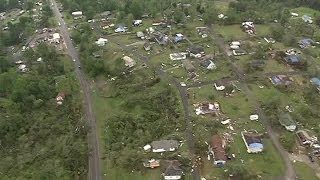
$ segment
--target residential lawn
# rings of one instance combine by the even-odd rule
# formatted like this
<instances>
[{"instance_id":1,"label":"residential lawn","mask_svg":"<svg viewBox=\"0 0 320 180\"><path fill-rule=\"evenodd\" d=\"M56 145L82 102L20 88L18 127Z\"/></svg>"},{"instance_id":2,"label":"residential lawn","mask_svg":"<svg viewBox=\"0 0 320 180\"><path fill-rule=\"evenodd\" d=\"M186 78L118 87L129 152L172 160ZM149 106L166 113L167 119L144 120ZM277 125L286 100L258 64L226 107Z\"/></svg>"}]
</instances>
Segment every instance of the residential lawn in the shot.
<instances>
[{"instance_id":1,"label":"residential lawn","mask_svg":"<svg viewBox=\"0 0 320 180\"><path fill-rule=\"evenodd\" d=\"M293 86L292 88L296 91L292 92L285 92L281 91L275 87L270 83L270 85L265 87L262 89L257 86L259 85L250 85L250 87L253 91L257 98L260 102L267 102L273 99L277 99L280 100L281 104L281 106L285 107L287 105L298 105L304 102L302 95L303 92L301 91L304 91Z\"/></svg>"},{"instance_id":2,"label":"residential lawn","mask_svg":"<svg viewBox=\"0 0 320 180\"><path fill-rule=\"evenodd\" d=\"M143 174L136 172L130 173L125 170L117 168L111 168L107 170L107 176L109 179L116 180L157 180L161 179L161 172L160 168L148 170Z\"/></svg>"},{"instance_id":3,"label":"residential lawn","mask_svg":"<svg viewBox=\"0 0 320 180\"><path fill-rule=\"evenodd\" d=\"M251 172L250 171L254 173L259 174L264 177L268 177L277 176L283 175L285 168L284 164L280 155L275 148L272 143L270 139L265 139L263 140L264 144L264 152L259 154L251 154L247 153L245 145L241 137L241 135L237 135L235 136L234 137L234 143L231 144L230 152L232 152L236 155L236 159L233 161L238 161L238 163L241 163L241 159L242 159L244 163L243 164L249 172Z\"/></svg>"},{"instance_id":4,"label":"residential lawn","mask_svg":"<svg viewBox=\"0 0 320 180\"><path fill-rule=\"evenodd\" d=\"M197 73L199 76L199 80L205 81L208 80L217 80L226 77L230 77L232 71L227 61L221 60L217 60L219 61L214 61L215 65L216 63L217 68L213 70L208 70L201 66L200 67L200 62L197 62L195 65L196 68L197 66Z\"/></svg>"},{"instance_id":5,"label":"residential lawn","mask_svg":"<svg viewBox=\"0 0 320 180\"><path fill-rule=\"evenodd\" d=\"M109 36L110 41L115 42L118 44L125 45L129 45L139 41L141 41L141 39L137 38L135 33L131 34L122 33L118 33L118 34L113 36Z\"/></svg>"},{"instance_id":6,"label":"residential lawn","mask_svg":"<svg viewBox=\"0 0 320 180\"><path fill-rule=\"evenodd\" d=\"M218 26L216 30L218 31L218 33L222 35L227 41L230 40L238 40L243 39L249 36L244 32L243 32L241 28L241 24L238 25L234 25L222 26Z\"/></svg>"},{"instance_id":7,"label":"residential lawn","mask_svg":"<svg viewBox=\"0 0 320 180\"><path fill-rule=\"evenodd\" d=\"M276 72L285 72L293 70L291 67L287 66L284 64L282 64L275 60L270 58L270 59L264 61L265 63L265 65L263 71L261 71L253 72L252 74L256 73L257 74L261 74L261 72L265 73ZM250 55L246 55L242 56L236 57L238 59L236 62L237 66L243 68L241 69L246 69L247 67L247 63L249 63L255 59L252 59Z\"/></svg>"},{"instance_id":8,"label":"residential lawn","mask_svg":"<svg viewBox=\"0 0 320 180\"><path fill-rule=\"evenodd\" d=\"M305 163L299 162L295 162L294 164L295 170L299 179L304 180L319 180L319 179L316 175L313 169L312 169L307 165Z\"/></svg>"},{"instance_id":9,"label":"residential lawn","mask_svg":"<svg viewBox=\"0 0 320 180\"><path fill-rule=\"evenodd\" d=\"M258 36L262 37L270 35L271 33L270 25L255 25L256 29L257 32L256 32Z\"/></svg>"},{"instance_id":10,"label":"residential lawn","mask_svg":"<svg viewBox=\"0 0 320 180\"><path fill-rule=\"evenodd\" d=\"M201 172L203 175L203 177L209 180L209 179L211 180L212 179L223 180L225 176L224 168L218 168L213 165L212 159L209 161L206 156L204 157L203 158L203 163L201 168Z\"/></svg>"}]
</instances>

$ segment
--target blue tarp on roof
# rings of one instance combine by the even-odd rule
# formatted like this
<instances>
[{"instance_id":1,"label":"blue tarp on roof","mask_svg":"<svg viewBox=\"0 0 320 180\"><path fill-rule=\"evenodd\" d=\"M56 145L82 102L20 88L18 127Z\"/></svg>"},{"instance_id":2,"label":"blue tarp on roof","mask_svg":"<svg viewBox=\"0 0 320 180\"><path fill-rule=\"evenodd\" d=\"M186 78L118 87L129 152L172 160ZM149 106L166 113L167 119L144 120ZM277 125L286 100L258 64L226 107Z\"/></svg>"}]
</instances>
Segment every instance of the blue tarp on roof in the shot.
<instances>
[{"instance_id":1,"label":"blue tarp on roof","mask_svg":"<svg viewBox=\"0 0 320 180\"><path fill-rule=\"evenodd\" d=\"M300 44L302 44L304 46L310 46L313 42L313 40L311 39L307 39L309 38L300 40Z\"/></svg>"},{"instance_id":2,"label":"blue tarp on roof","mask_svg":"<svg viewBox=\"0 0 320 180\"><path fill-rule=\"evenodd\" d=\"M311 83L317 86L318 87L320 87L320 79L318 78L312 78L311 81Z\"/></svg>"},{"instance_id":3,"label":"blue tarp on roof","mask_svg":"<svg viewBox=\"0 0 320 180\"><path fill-rule=\"evenodd\" d=\"M184 36L181 34L177 34L175 37L175 42L179 42L183 40L184 40Z\"/></svg>"},{"instance_id":4,"label":"blue tarp on roof","mask_svg":"<svg viewBox=\"0 0 320 180\"><path fill-rule=\"evenodd\" d=\"M272 78L271 76L271 80L273 84L277 85L281 84L281 78L280 80L277 76L273 76Z\"/></svg>"},{"instance_id":5,"label":"blue tarp on roof","mask_svg":"<svg viewBox=\"0 0 320 180\"><path fill-rule=\"evenodd\" d=\"M263 144L261 143L251 143L253 144L249 144L250 149L251 148L258 149L263 149Z\"/></svg>"},{"instance_id":6,"label":"blue tarp on roof","mask_svg":"<svg viewBox=\"0 0 320 180\"><path fill-rule=\"evenodd\" d=\"M286 60L291 63L296 63L300 62L300 60L298 56L294 55L290 55L288 56L287 56Z\"/></svg>"}]
</instances>

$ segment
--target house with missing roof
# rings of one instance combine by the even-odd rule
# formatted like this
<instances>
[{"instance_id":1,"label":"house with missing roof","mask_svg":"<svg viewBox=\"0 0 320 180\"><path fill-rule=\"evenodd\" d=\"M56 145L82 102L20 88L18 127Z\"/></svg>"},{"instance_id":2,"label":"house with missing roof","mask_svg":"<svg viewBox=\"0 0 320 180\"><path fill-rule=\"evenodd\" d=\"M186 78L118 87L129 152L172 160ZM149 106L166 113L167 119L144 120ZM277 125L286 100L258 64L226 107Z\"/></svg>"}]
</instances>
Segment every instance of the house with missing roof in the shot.
<instances>
[{"instance_id":1,"label":"house with missing roof","mask_svg":"<svg viewBox=\"0 0 320 180\"><path fill-rule=\"evenodd\" d=\"M202 47L194 46L190 46L187 51L188 52L190 57L196 58L200 58L205 55L204 49Z\"/></svg>"},{"instance_id":2,"label":"house with missing roof","mask_svg":"<svg viewBox=\"0 0 320 180\"><path fill-rule=\"evenodd\" d=\"M187 57L185 52L180 52L182 53L175 53L169 54L170 59L174 61L181 60L185 60Z\"/></svg>"},{"instance_id":3,"label":"house with missing roof","mask_svg":"<svg viewBox=\"0 0 320 180\"><path fill-rule=\"evenodd\" d=\"M311 24L313 23L312 17L311 17L307 15L304 15L301 17L304 22Z\"/></svg>"},{"instance_id":4,"label":"house with missing roof","mask_svg":"<svg viewBox=\"0 0 320 180\"><path fill-rule=\"evenodd\" d=\"M310 136L308 132L305 130L298 130L296 133L298 139L301 145L311 145L316 142L318 141L317 137L313 136Z\"/></svg>"},{"instance_id":5,"label":"house with missing roof","mask_svg":"<svg viewBox=\"0 0 320 180\"><path fill-rule=\"evenodd\" d=\"M171 152L177 150L179 146L179 142L175 140L160 140L158 141L154 141L150 144L152 148L152 152Z\"/></svg>"},{"instance_id":6,"label":"house with missing roof","mask_svg":"<svg viewBox=\"0 0 320 180\"><path fill-rule=\"evenodd\" d=\"M154 169L152 168L160 167L160 160L150 159L151 160L147 160L143 162L143 166L149 168Z\"/></svg>"},{"instance_id":7,"label":"house with missing roof","mask_svg":"<svg viewBox=\"0 0 320 180\"><path fill-rule=\"evenodd\" d=\"M161 167L163 167L163 171L162 176L163 176L165 180L180 180L184 174L183 170L180 167L181 165L179 161L177 160L164 160L162 161L161 162Z\"/></svg>"},{"instance_id":8,"label":"house with missing roof","mask_svg":"<svg viewBox=\"0 0 320 180\"><path fill-rule=\"evenodd\" d=\"M57 105L62 105L65 98L65 93L63 92L59 92L57 96L56 97L56 101Z\"/></svg>"},{"instance_id":9,"label":"house with missing roof","mask_svg":"<svg viewBox=\"0 0 320 180\"><path fill-rule=\"evenodd\" d=\"M217 135L213 135L211 138L210 143L208 148L209 154L213 156L213 164L220 167L224 165L226 163L227 159L226 153L225 150L226 145L225 141L220 137L222 136Z\"/></svg>"},{"instance_id":10,"label":"house with missing roof","mask_svg":"<svg viewBox=\"0 0 320 180\"><path fill-rule=\"evenodd\" d=\"M256 35L256 30L253 22L247 21L242 23L242 27L243 31L250 35Z\"/></svg>"},{"instance_id":11,"label":"house with missing roof","mask_svg":"<svg viewBox=\"0 0 320 180\"><path fill-rule=\"evenodd\" d=\"M247 149L247 152L250 153L259 153L263 151L264 150L264 146L262 140L262 135L257 133L251 132L241 132L241 135Z\"/></svg>"},{"instance_id":12,"label":"house with missing roof","mask_svg":"<svg viewBox=\"0 0 320 180\"><path fill-rule=\"evenodd\" d=\"M136 63L132 58L128 56L124 56L122 59L124 60L125 64L125 66L130 68L134 67Z\"/></svg>"},{"instance_id":13,"label":"house with missing roof","mask_svg":"<svg viewBox=\"0 0 320 180\"><path fill-rule=\"evenodd\" d=\"M276 75L269 78L269 79L273 85L277 86L280 85L284 85L286 86L292 84L293 81L292 78L289 77L285 75Z\"/></svg>"},{"instance_id":14,"label":"house with missing roof","mask_svg":"<svg viewBox=\"0 0 320 180\"><path fill-rule=\"evenodd\" d=\"M279 121L282 126L286 128L285 129L292 132L296 130L296 122L294 121L289 113L284 113L279 116Z\"/></svg>"},{"instance_id":15,"label":"house with missing roof","mask_svg":"<svg viewBox=\"0 0 320 180\"><path fill-rule=\"evenodd\" d=\"M186 59L188 60L182 60L182 64L183 66L186 70L186 71L190 73L190 72L194 72L195 71L195 67L193 65L190 60Z\"/></svg>"},{"instance_id":16,"label":"house with missing roof","mask_svg":"<svg viewBox=\"0 0 320 180\"><path fill-rule=\"evenodd\" d=\"M169 38L166 34L160 32L156 32L155 34L154 32L154 38L159 45L163 45L166 46L168 44Z\"/></svg>"},{"instance_id":17,"label":"house with missing roof","mask_svg":"<svg viewBox=\"0 0 320 180\"><path fill-rule=\"evenodd\" d=\"M313 78L310 80L310 83L316 87L319 92L320 92L320 78L315 78L317 77Z\"/></svg>"},{"instance_id":18,"label":"house with missing roof","mask_svg":"<svg viewBox=\"0 0 320 180\"><path fill-rule=\"evenodd\" d=\"M196 115L202 115L211 114L218 115L220 112L220 106L218 102L214 102L213 104L211 103L202 103L194 105L196 106L195 112L196 110Z\"/></svg>"}]
</instances>

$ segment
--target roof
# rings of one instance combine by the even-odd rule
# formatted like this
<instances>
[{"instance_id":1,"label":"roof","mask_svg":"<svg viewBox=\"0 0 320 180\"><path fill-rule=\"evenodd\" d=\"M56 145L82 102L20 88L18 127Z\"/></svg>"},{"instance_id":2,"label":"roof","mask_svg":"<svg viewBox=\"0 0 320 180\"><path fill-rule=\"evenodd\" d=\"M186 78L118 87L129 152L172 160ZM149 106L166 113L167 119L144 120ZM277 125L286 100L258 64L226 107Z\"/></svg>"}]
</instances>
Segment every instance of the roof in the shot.
<instances>
[{"instance_id":1,"label":"roof","mask_svg":"<svg viewBox=\"0 0 320 180\"><path fill-rule=\"evenodd\" d=\"M110 16L111 15L111 11L105 11L101 13L101 16Z\"/></svg>"},{"instance_id":2,"label":"roof","mask_svg":"<svg viewBox=\"0 0 320 180\"><path fill-rule=\"evenodd\" d=\"M310 81L310 82L318 87L320 87L320 79L318 78L312 78Z\"/></svg>"},{"instance_id":3,"label":"roof","mask_svg":"<svg viewBox=\"0 0 320 180\"><path fill-rule=\"evenodd\" d=\"M281 114L279 118L279 121L282 126L289 126L296 125L295 121L294 121L290 115L291 114L286 113L285 114Z\"/></svg>"},{"instance_id":4,"label":"roof","mask_svg":"<svg viewBox=\"0 0 320 180\"><path fill-rule=\"evenodd\" d=\"M313 18L307 15L303 15L302 18L304 22L311 23L313 22L312 19Z\"/></svg>"},{"instance_id":5,"label":"roof","mask_svg":"<svg viewBox=\"0 0 320 180\"><path fill-rule=\"evenodd\" d=\"M60 39L60 34L59 33L55 33L51 36L53 36L53 39Z\"/></svg>"},{"instance_id":6,"label":"roof","mask_svg":"<svg viewBox=\"0 0 320 180\"><path fill-rule=\"evenodd\" d=\"M286 57L285 58L286 61L290 63L297 63L301 62L301 59L296 55L293 54L289 55Z\"/></svg>"},{"instance_id":7,"label":"roof","mask_svg":"<svg viewBox=\"0 0 320 180\"><path fill-rule=\"evenodd\" d=\"M183 175L183 171L180 167L181 164L180 164L178 160L165 160L164 162L163 160L163 165L165 168L165 169L163 173L164 176L181 176Z\"/></svg>"},{"instance_id":8,"label":"roof","mask_svg":"<svg viewBox=\"0 0 320 180\"><path fill-rule=\"evenodd\" d=\"M212 149L213 153L214 151L214 156L215 160L222 160L226 161L227 160L225 151L224 147L224 143L222 139L219 135L213 135L211 139L211 143L210 145Z\"/></svg>"},{"instance_id":9,"label":"roof","mask_svg":"<svg viewBox=\"0 0 320 180\"><path fill-rule=\"evenodd\" d=\"M271 76L270 81L275 85L282 85L280 84L288 85L292 83L292 80L288 77L285 75L277 75L272 77Z\"/></svg>"},{"instance_id":10,"label":"roof","mask_svg":"<svg viewBox=\"0 0 320 180\"><path fill-rule=\"evenodd\" d=\"M206 68L211 64L214 62L210 59L205 59L200 62L201 66L206 67Z\"/></svg>"},{"instance_id":11,"label":"roof","mask_svg":"<svg viewBox=\"0 0 320 180\"><path fill-rule=\"evenodd\" d=\"M303 39L302 38L299 42L300 44L304 46L309 46L313 44L311 43L315 42L311 39L307 38Z\"/></svg>"},{"instance_id":12,"label":"roof","mask_svg":"<svg viewBox=\"0 0 320 180\"><path fill-rule=\"evenodd\" d=\"M179 146L179 142L175 140L161 140L157 141L154 141L151 143L152 149L164 149L166 151L170 151L170 149L174 149L172 148L177 149Z\"/></svg>"}]
</instances>

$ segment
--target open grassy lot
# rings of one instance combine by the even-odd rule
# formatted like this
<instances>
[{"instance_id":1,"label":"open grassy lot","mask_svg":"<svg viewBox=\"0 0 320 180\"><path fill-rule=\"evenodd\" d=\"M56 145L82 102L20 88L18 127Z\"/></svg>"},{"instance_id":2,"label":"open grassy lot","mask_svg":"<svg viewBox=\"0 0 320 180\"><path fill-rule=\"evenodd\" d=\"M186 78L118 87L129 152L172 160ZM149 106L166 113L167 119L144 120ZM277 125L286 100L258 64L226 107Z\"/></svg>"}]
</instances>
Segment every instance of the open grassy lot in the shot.
<instances>
[{"instance_id":1,"label":"open grassy lot","mask_svg":"<svg viewBox=\"0 0 320 180\"><path fill-rule=\"evenodd\" d=\"M295 162L294 164L295 170L299 179L304 180L319 180L319 179L316 175L314 171L307 165L301 162Z\"/></svg>"},{"instance_id":2,"label":"open grassy lot","mask_svg":"<svg viewBox=\"0 0 320 180\"><path fill-rule=\"evenodd\" d=\"M249 36L244 32L243 32L241 28L241 24L237 25L233 25L223 26L218 26L216 30L216 31L224 37L226 41L233 40L238 40L243 39Z\"/></svg>"}]
</instances>

